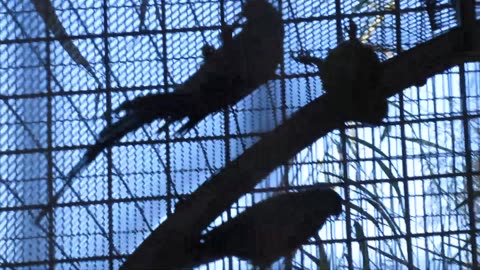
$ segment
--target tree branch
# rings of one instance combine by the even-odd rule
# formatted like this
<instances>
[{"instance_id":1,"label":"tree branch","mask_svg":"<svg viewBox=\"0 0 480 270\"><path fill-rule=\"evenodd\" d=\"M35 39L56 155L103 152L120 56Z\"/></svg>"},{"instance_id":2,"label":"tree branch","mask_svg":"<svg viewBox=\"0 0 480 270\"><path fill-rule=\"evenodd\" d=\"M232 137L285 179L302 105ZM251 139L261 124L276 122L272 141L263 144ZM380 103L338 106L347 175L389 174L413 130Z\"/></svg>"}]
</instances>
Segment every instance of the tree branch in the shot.
<instances>
[{"instance_id":1,"label":"tree branch","mask_svg":"<svg viewBox=\"0 0 480 270\"><path fill-rule=\"evenodd\" d=\"M338 116L335 108L327 105L327 101L323 95L302 108L281 125L266 135L258 142L252 146L236 159L228 163L225 168L202 185L189 197L187 202L159 226L129 257L121 269L163 269L183 267L191 262L193 254L187 253L187 247L192 235L198 234L227 208L244 194L250 191L273 170L291 158L296 154L333 130L343 126L342 120ZM382 63L384 73L380 82L380 86L388 96L398 94L404 89L420 83L432 76L461 63L466 55L472 53L459 51L462 47L459 42L463 37L463 32L457 28L448 32ZM474 28L474 35L473 50L478 51L480 47L480 28L478 24Z\"/></svg>"}]
</instances>

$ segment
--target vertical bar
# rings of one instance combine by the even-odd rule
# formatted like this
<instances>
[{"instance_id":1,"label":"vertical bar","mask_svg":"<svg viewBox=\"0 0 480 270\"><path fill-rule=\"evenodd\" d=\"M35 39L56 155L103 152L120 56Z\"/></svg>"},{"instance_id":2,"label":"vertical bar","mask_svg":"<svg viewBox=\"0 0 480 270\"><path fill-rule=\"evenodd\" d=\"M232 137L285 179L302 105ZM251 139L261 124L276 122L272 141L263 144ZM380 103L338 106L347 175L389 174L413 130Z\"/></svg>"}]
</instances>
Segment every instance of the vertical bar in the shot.
<instances>
[{"instance_id":1,"label":"vertical bar","mask_svg":"<svg viewBox=\"0 0 480 270\"><path fill-rule=\"evenodd\" d=\"M463 119L462 119L464 131L465 152L466 172L465 170L467 181L467 194L468 198L467 203L469 215L469 220L470 240L472 256L472 265L477 266L479 265L478 258L478 253L476 238L476 232L477 230L476 225L475 214L474 187L473 189L474 182L473 178L472 157L471 142L470 138L469 119L467 101L466 84L465 69L465 65L463 64L459 66L460 78L460 90L462 106L462 113Z\"/></svg>"},{"instance_id":2,"label":"vertical bar","mask_svg":"<svg viewBox=\"0 0 480 270\"><path fill-rule=\"evenodd\" d=\"M171 144L170 129L166 129L165 136L166 134L166 140L165 144L166 152L166 157L165 171L167 183L166 189L167 191L166 201L167 207L167 217L172 213L172 192L173 184L171 168ZM164 91L167 92L168 78L168 69L167 54L168 56L167 47L167 42L166 19L166 1L161 1L161 24L162 46L162 55L163 77L163 84L165 87Z\"/></svg>"},{"instance_id":3,"label":"vertical bar","mask_svg":"<svg viewBox=\"0 0 480 270\"><path fill-rule=\"evenodd\" d=\"M287 104L286 81L285 76L286 78L285 67L285 57L283 57L283 61L280 64L280 82L281 92L280 90L281 100L280 109L281 111L282 123L286 121L287 117ZM291 266L295 252L284 258L289 261L285 267ZM288 162L282 165L284 169L284 173L288 178L290 166ZM283 15L283 11L284 5L283 0L278 0L278 8L279 12ZM286 43L282 42L283 50L285 56L285 44ZM282 186L283 190L289 189L289 185L287 187L283 187ZM287 4L291 6L291 2L287 0ZM287 185L290 179L287 178ZM299 22L297 22L290 22L295 24ZM283 27L285 28L285 23L283 23ZM294 160L295 158L290 159ZM274 110L275 115L275 107Z\"/></svg>"},{"instance_id":4,"label":"vertical bar","mask_svg":"<svg viewBox=\"0 0 480 270\"><path fill-rule=\"evenodd\" d=\"M459 12L460 23L461 28L462 26L464 36L462 41L463 45L463 50L472 50L473 42L473 29L475 25L475 0L456 0L459 1L458 8L460 9L456 11Z\"/></svg>"},{"instance_id":5,"label":"vertical bar","mask_svg":"<svg viewBox=\"0 0 480 270\"><path fill-rule=\"evenodd\" d=\"M52 41L49 32L48 27L45 27L46 43L46 64L45 66L47 74L47 183L48 201L53 202L54 193L54 189L53 166L53 159L52 136L52 99L53 101L52 82L51 57L52 57L51 52ZM48 230L47 228L48 236L48 261L49 269L55 269L55 230L54 211L53 206L48 210Z\"/></svg>"},{"instance_id":6,"label":"vertical bar","mask_svg":"<svg viewBox=\"0 0 480 270\"><path fill-rule=\"evenodd\" d=\"M224 120L224 130L225 138L224 136L225 148L225 163L227 163L231 160L230 153L230 147L231 149L230 140L230 130L229 111L229 107L225 108L223 112ZM221 27L220 31L223 31L224 27L226 27L225 19L225 15L224 0L220 0L220 19Z\"/></svg>"},{"instance_id":7,"label":"vertical bar","mask_svg":"<svg viewBox=\"0 0 480 270\"><path fill-rule=\"evenodd\" d=\"M230 112L228 105L223 111L224 123L224 137L225 149L224 153L225 157L225 164L229 164L228 163L231 159L230 150L231 152L230 137L230 120L229 116ZM226 26L227 26L225 20L225 13L224 0L220 0L219 2L220 8L220 12L221 36L223 36L223 32ZM232 257L228 257L228 267L229 269L233 269L233 262ZM231 215L231 211L227 211L228 220L232 218ZM225 260L222 260L222 263L224 267L225 265ZM226 44L222 44L223 47Z\"/></svg>"},{"instance_id":8,"label":"vertical bar","mask_svg":"<svg viewBox=\"0 0 480 270\"><path fill-rule=\"evenodd\" d=\"M408 267L413 267L412 238L411 232L410 215L410 211L408 179L407 160L406 146L405 123L404 100L403 93L399 93L400 111L400 128L401 134L402 170L404 191L405 201L405 212L406 216L404 217L406 228L406 233L405 238L407 246ZM401 31L400 0L395 0L395 26L396 46L396 50L399 54L402 50L401 45Z\"/></svg>"},{"instance_id":9,"label":"vertical bar","mask_svg":"<svg viewBox=\"0 0 480 270\"><path fill-rule=\"evenodd\" d=\"M351 213L349 205L345 205L346 226L347 242L346 241L347 249L347 261L349 270L354 270L353 257L352 244L353 240L352 238ZM341 8L341 0L335 0L335 12L337 40L337 45L343 41L342 20L343 16ZM342 144L342 150L343 161L342 159L343 172L342 176L344 179L348 179L348 172L347 168L348 164L347 159L347 150L345 128L344 123L339 130ZM344 189L345 197L345 201L350 201L349 185L345 180Z\"/></svg>"},{"instance_id":10,"label":"vertical bar","mask_svg":"<svg viewBox=\"0 0 480 270\"><path fill-rule=\"evenodd\" d=\"M105 69L106 97L106 117L107 125L110 126L112 122L111 113L112 104L111 95L111 81L110 77L111 75L109 55L108 27L108 0L103 0L103 33L102 37L104 45L104 57L103 57ZM114 269L114 263L113 259L115 254L114 255L113 230L113 191L112 193L113 188L112 169L113 169L112 152L112 148L111 146L107 148L107 185L108 203L107 201L108 209L108 231L109 257L109 269L112 270Z\"/></svg>"}]
</instances>

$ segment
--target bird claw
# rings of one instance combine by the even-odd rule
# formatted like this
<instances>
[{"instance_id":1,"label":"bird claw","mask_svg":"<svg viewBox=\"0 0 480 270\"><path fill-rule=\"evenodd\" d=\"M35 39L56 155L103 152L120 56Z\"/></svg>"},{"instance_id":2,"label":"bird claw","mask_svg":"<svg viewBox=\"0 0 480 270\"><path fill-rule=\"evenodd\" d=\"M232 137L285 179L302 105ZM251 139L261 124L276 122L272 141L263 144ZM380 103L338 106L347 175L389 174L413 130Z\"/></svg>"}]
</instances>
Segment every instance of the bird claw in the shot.
<instances>
[{"instance_id":1,"label":"bird claw","mask_svg":"<svg viewBox=\"0 0 480 270\"><path fill-rule=\"evenodd\" d=\"M205 59L206 60L207 60L214 54L215 50L216 49L212 46L208 44L207 44L202 47L202 54Z\"/></svg>"},{"instance_id":2,"label":"bird claw","mask_svg":"<svg viewBox=\"0 0 480 270\"><path fill-rule=\"evenodd\" d=\"M308 51L302 51L297 55L299 56L293 56L293 54L291 54L292 58L296 61L303 64L307 65L311 65L316 66L320 69L323 63L323 59L312 56L311 55Z\"/></svg>"}]
</instances>

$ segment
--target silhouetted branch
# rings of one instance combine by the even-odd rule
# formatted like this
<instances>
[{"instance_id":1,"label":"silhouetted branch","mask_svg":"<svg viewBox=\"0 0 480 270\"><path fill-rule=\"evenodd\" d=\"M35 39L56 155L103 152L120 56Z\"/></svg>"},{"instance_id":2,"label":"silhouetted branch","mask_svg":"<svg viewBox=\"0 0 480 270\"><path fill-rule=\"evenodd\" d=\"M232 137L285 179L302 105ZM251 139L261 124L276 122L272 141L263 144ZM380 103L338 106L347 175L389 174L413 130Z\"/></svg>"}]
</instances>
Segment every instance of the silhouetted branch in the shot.
<instances>
[{"instance_id":1,"label":"silhouetted branch","mask_svg":"<svg viewBox=\"0 0 480 270\"><path fill-rule=\"evenodd\" d=\"M188 201L156 229L135 251L127 260L121 269L166 269L174 267L178 261L188 262L192 260L192 254L186 251L192 235L198 234L220 214L244 194L250 191L273 170L326 134L343 125L342 120L338 116L340 112L335 111L335 107L329 107L325 97L320 97L299 110L289 119L265 136L236 159L228 163L225 168L202 185L189 197ZM460 42L464 38L461 30L457 28L448 32L382 63L383 73L380 82L380 86L389 96L399 93L405 88L420 84L430 77L463 62L466 56L473 52L462 52ZM473 42L473 50L480 50L480 27L477 23L475 29L475 38Z\"/></svg>"}]
</instances>

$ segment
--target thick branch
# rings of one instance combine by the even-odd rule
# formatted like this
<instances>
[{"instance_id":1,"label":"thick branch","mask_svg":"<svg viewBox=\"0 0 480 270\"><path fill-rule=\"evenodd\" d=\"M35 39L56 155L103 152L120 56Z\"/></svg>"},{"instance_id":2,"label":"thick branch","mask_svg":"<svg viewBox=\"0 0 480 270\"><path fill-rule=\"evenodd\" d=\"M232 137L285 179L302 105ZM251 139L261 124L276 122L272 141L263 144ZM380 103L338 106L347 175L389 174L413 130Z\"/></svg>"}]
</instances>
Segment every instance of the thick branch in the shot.
<instances>
[{"instance_id":1,"label":"thick branch","mask_svg":"<svg viewBox=\"0 0 480 270\"><path fill-rule=\"evenodd\" d=\"M173 214L150 235L125 262L121 269L160 269L177 268L189 264L192 255L185 251L189 236L201 231L234 202L244 194L250 191L273 170L293 157L300 151L331 131L343 125L334 109L327 106L325 97L319 97L301 109L283 124L265 136L236 159L228 163L225 168L196 190L188 200L189 202ZM447 33L401 54L383 63L384 72L381 82L381 87L387 91L389 96L399 93L404 89L454 66L459 63L459 59L464 56L459 50L459 41L462 37L462 31L455 29ZM477 24L475 36L474 49L478 50L480 46L479 36L480 28Z\"/></svg>"}]
</instances>

